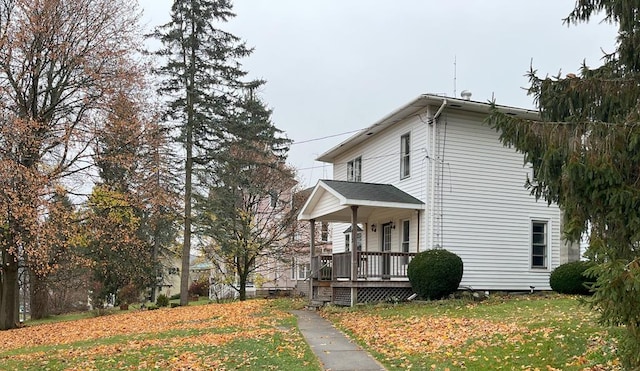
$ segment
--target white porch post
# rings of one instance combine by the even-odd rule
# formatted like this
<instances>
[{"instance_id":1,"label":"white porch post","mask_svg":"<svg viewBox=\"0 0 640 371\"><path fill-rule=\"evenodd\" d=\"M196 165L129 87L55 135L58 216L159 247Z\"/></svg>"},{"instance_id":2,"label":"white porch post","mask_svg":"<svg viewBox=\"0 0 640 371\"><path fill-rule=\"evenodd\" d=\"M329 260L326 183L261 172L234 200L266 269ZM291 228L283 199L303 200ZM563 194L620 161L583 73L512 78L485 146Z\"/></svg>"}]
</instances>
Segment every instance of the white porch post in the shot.
<instances>
[{"instance_id":1,"label":"white porch post","mask_svg":"<svg viewBox=\"0 0 640 371\"><path fill-rule=\"evenodd\" d=\"M358 206L353 205L351 208L352 212L351 221L351 240L350 244L351 248L351 280L356 282L358 275L357 248L357 236L358 232L357 221L357 216ZM353 287L351 289L351 306L354 306L356 304L357 292L357 288Z\"/></svg>"},{"instance_id":2,"label":"white porch post","mask_svg":"<svg viewBox=\"0 0 640 371\"><path fill-rule=\"evenodd\" d=\"M310 303L313 299L313 259L315 255L315 219L311 219L310 221L310 263L309 292L309 297ZM294 269L298 269L295 266Z\"/></svg>"}]
</instances>

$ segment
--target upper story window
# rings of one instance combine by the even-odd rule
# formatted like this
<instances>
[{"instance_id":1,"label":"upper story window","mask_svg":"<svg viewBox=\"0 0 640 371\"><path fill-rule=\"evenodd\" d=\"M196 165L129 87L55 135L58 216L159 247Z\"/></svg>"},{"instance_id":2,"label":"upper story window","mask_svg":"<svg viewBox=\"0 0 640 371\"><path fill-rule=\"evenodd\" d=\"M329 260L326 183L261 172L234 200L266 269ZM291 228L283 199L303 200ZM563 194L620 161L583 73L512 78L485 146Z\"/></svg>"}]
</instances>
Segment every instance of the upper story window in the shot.
<instances>
[{"instance_id":1,"label":"upper story window","mask_svg":"<svg viewBox=\"0 0 640 371\"><path fill-rule=\"evenodd\" d=\"M410 134L408 133L401 136L401 161L400 165L401 171L401 180L410 176Z\"/></svg>"},{"instance_id":2,"label":"upper story window","mask_svg":"<svg viewBox=\"0 0 640 371\"><path fill-rule=\"evenodd\" d=\"M361 182L361 175L362 161L361 157L357 157L347 163L347 181L356 182Z\"/></svg>"},{"instance_id":3,"label":"upper story window","mask_svg":"<svg viewBox=\"0 0 640 371\"><path fill-rule=\"evenodd\" d=\"M545 221L532 221L531 251L531 268L540 269L546 269L548 266L548 223Z\"/></svg>"},{"instance_id":4,"label":"upper story window","mask_svg":"<svg viewBox=\"0 0 640 371\"><path fill-rule=\"evenodd\" d=\"M321 242L328 242L329 240L328 222L322 222L321 227Z\"/></svg>"},{"instance_id":5,"label":"upper story window","mask_svg":"<svg viewBox=\"0 0 640 371\"><path fill-rule=\"evenodd\" d=\"M278 195L276 191L274 190L272 190L267 193L269 193L270 201L270 205L273 209L274 208L277 206L278 202Z\"/></svg>"}]
</instances>

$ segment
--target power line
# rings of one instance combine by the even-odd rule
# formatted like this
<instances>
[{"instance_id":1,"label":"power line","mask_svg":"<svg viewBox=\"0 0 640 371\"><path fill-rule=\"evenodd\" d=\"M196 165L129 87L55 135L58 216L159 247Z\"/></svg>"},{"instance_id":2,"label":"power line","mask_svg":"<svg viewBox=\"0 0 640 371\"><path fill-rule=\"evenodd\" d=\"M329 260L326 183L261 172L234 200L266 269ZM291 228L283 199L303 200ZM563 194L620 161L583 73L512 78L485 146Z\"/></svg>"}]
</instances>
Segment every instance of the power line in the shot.
<instances>
[{"instance_id":1,"label":"power line","mask_svg":"<svg viewBox=\"0 0 640 371\"><path fill-rule=\"evenodd\" d=\"M392 152L388 153L375 156L367 157L362 157L361 159L363 162L371 160L400 156L400 152ZM315 165L308 167L300 168L296 168L296 171L302 171L315 169L322 168L327 166L344 165L350 161L346 161L344 162L339 162L321 165ZM409 151L413 154L420 152L421 153L426 153L426 148L419 148ZM426 159L433 160L428 154L425 157Z\"/></svg>"},{"instance_id":2,"label":"power line","mask_svg":"<svg viewBox=\"0 0 640 371\"><path fill-rule=\"evenodd\" d=\"M355 130L341 133L322 137L316 138L300 141L295 141L290 145L295 145L300 144L327 139L344 135L351 134L362 131L364 129L357 129L359 130Z\"/></svg>"}]
</instances>

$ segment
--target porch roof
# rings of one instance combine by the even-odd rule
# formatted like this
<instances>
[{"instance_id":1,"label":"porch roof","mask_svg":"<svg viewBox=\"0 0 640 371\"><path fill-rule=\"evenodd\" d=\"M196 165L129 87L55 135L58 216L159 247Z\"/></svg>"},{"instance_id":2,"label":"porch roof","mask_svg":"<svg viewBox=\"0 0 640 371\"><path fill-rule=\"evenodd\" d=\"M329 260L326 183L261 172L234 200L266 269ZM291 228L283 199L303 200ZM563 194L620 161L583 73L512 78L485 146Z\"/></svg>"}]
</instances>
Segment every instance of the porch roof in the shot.
<instances>
[{"instance_id":1,"label":"porch roof","mask_svg":"<svg viewBox=\"0 0 640 371\"><path fill-rule=\"evenodd\" d=\"M418 210L424 209L424 202L389 184L384 184L340 181L330 180L319 180L298 216L298 220L312 220L338 222L351 222L351 206L358 206L358 222L365 222L373 210L377 208L411 209Z\"/></svg>"}]
</instances>

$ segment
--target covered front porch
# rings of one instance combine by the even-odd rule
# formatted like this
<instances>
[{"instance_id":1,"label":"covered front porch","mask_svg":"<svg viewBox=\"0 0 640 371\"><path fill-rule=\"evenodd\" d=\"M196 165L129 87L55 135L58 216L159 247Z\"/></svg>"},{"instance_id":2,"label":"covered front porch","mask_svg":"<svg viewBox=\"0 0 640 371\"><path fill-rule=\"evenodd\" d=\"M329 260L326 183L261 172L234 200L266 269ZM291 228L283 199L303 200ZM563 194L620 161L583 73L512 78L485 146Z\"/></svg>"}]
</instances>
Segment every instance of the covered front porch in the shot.
<instances>
[{"instance_id":1,"label":"covered front porch","mask_svg":"<svg viewBox=\"0 0 640 371\"><path fill-rule=\"evenodd\" d=\"M314 237L310 240L311 270L310 290L313 300L330 301L336 304L344 305L392 299L404 299L413 293L407 276L408 263L420 250L420 222L425 203L391 185L366 183L320 180L301 211L298 219L310 221L311 236L315 236L316 222L331 222L333 227L333 254L316 254Z\"/></svg>"}]
</instances>

